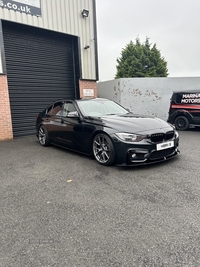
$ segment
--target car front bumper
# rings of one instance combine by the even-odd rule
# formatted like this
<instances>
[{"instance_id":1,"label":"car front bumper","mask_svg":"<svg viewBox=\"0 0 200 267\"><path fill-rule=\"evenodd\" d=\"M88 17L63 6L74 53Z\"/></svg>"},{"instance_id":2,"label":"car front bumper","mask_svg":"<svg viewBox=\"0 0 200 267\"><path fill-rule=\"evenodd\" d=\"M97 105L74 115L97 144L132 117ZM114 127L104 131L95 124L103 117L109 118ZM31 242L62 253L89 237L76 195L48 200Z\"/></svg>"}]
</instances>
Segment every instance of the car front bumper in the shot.
<instances>
[{"instance_id":1,"label":"car front bumper","mask_svg":"<svg viewBox=\"0 0 200 267\"><path fill-rule=\"evenodd\" d=\"M180 152L178 148L179 144L179 138L178 138L171 140L173 142L173 146L165 149L159 150L158 149L157 144L148 142L136 143L128 143L117 140L119 139L114 138L114 145L116 153L116 165L121 166L134 166L150 164L167 160L175 157L180 154Z\"/></svg>"}]
</instances>

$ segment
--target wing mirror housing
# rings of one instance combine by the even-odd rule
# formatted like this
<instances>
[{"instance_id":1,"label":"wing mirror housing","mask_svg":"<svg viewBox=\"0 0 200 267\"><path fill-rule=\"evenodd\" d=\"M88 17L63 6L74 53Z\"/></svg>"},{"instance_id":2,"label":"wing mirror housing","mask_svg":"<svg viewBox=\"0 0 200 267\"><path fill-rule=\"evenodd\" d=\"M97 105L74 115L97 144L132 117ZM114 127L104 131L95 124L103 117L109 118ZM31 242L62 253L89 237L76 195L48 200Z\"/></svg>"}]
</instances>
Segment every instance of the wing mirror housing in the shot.
<instances>
[{"instance_id":1,"label":"wing mirror housing","mask_svg":"<svg viewBox=\"0 0 200 267\"><path fill-rule=\"evenodd\" d=\"M76 111L71 111L73 112L69 112L67 115L67 117L78 118L79 118L79 113Z\"/></svg>"}]
</instances>

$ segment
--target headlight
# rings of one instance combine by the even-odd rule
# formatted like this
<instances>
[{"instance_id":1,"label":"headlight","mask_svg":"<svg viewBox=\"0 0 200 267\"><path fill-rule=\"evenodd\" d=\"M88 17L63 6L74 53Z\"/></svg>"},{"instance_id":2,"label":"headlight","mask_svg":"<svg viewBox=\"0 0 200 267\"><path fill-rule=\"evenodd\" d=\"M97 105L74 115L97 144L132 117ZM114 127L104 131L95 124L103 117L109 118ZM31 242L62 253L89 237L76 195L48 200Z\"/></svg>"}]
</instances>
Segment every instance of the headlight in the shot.
<instances>
[{"instance_id":1,"label":"headlight","mask_svg":"<svg viewBox=\"0 0 200 267\"><path fill-rule=\"evenodd\" d=\"M127 142L138 142L148 137L145 135L140 135L128 133L115 133L116 136L120 139Z\"/></svg>"}]
</instances>

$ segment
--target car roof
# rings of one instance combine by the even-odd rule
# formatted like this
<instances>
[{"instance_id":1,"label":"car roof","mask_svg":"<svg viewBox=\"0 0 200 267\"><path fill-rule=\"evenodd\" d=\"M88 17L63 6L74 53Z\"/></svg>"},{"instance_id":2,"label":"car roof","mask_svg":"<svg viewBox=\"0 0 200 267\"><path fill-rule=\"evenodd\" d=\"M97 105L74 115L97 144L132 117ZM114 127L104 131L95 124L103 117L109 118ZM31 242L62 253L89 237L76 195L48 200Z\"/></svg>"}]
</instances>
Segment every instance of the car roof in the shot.
<instances>
[{"instance_id":1,"label":"car roof","mask_svg":"<svg viewBox=\"0 0 200 267\"><path fill-rule=\"evenodd\" d=\"M173 91L173 94L180 93L190 94L195 93L200 93L200 89L197 89L193 90L188 90L190 91L186 90L178 91Z\"/></svg>"},{"instance_id":2,"label":"car roof","mask_svg":"<svg viewBox=\"0 0 200 267\"><path fill-rule=\"evenodd\" d=\"M109 99L103 98L84 98L80 99L77 99L77 101L111 101Z\"/></svg>"},{"instance_id":3,"label":"car roof","mask_svg":"<svg viewBox=\"0 0 200 267\"><path fill-rule=\"evenodd\" d=\"M81 98L79 99L59 99L54 101L53 103L61 101L61 102L64 101L113 101L105 98Z\"/></svg>"}]
</instances>

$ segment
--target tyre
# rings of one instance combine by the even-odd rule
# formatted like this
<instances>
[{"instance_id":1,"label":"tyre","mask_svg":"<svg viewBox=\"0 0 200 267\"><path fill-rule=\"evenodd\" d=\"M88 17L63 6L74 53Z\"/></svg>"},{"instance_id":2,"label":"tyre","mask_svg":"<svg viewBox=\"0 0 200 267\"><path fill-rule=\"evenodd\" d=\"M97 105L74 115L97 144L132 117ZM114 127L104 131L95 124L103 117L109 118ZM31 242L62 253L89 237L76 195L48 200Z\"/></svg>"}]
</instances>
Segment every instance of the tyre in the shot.
<instances>
[{"instance_id":1,"label":"tyre","mask_svg":"<svg viewBox=\"0 0 200 267\"><path fill-rule=\"evenodd\" d=\"M49 144L49 139L47 131L44 126L40 126L38 133L38 135L39 143L43 146L48 146Z\"/></svg>"},{"instance_id":2,"label":"tyre","mask_svg":"<svg viewBox=\"0 0 200 267\"><path fill-rule=\"evenodd\" d=\"M175 126L177 130L187 130L189 127L189 123L188 119L184 116L180 116L176 118L175 121Z\"/></svg>"},{"instance_id":3,"label":"tyre","mask_svg":"<svg viewBox=\"0 0 200 267\"><path fill-rule=\"evenodd\" d=\"M92 147L94 156L98 163L108 166L113 165L115 162L115 151L111 140L110 139L106 134L100 133L95 136L93 140Z\"/></svg>"}]
</instances>

